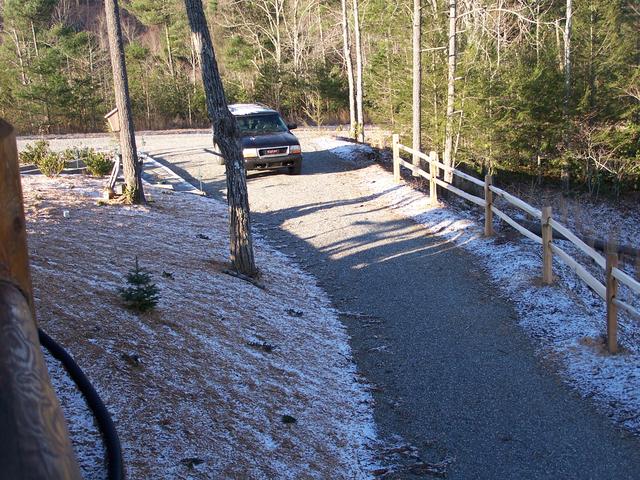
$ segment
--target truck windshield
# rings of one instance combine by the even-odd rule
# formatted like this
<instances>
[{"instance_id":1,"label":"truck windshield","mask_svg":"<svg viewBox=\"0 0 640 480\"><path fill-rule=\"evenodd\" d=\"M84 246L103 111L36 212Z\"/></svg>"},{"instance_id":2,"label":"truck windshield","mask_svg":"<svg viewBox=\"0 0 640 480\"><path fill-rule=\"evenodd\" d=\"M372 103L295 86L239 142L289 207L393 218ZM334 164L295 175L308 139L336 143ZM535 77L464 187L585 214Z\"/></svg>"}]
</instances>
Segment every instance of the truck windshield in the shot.
<instances>
[{"instance_id":1,"label":"truck windshield","mask_svg":"<svg viewBox=\"0 0 640 480\"><path fill-rule=\"evenodd\" d=\"M288 128L278 113L271 114L250 115L235 117L242 135L258 135L270 133L284 132L288 131Z\"/></svg>"}]
</instances>

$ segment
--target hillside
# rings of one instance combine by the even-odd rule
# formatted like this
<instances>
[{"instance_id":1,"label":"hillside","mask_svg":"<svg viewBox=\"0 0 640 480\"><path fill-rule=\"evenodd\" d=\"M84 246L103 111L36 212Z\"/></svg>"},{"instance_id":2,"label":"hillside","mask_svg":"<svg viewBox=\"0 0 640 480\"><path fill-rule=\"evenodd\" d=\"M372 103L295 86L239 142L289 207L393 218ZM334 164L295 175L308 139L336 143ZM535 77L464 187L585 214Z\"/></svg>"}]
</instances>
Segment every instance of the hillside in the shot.
<instances>
[{"instance_id":1,"label":"hillside","mask_svg":"<svg viewBox=\"0 0 640 480\"><path fill-rule=\"evenodd\" d=\"M223 273L228 248L226 208L215 200L148 188L152 203L146 208L96 203L102 182L65 176L54 180L25 176L24 185L36 303L40 326L69 350L93 382L113 416L122 440L128 478L367 478L372 464L370 447L375 440L370 396L356 373L346 335L324 292L284 254L272 249L263 239L256 239L256 254L264 289ZM50 359L53 381L64 408L86 479L103 478L101 442L73 385ZM138 315L124 309L118 291L136 256L160 288L160 303L154 312Z\"/></svg>"}]
</instances>

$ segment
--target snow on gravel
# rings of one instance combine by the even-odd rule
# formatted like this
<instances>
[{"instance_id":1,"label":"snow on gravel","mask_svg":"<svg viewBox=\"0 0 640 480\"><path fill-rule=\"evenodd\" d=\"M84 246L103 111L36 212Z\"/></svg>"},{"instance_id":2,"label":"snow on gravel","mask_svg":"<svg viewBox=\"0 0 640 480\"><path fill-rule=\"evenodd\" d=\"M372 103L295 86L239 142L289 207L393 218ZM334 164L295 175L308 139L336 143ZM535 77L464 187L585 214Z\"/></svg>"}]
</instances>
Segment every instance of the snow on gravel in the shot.
<instances>
[{"instance_id":1,"label":"snow on gravel","mask_svg":"<svg viewBox=\"0 0 640 480\"><path fill-rule=\"evenodd\" d=\"M317 150L327 150L337 155L344 160L355 161L374 153L374 149L368 145L364 144L359 144L333 137L324 136L313 140L313 144Z\"/></svg>"},{"instance_id":2,"label":"snow on gravel","mask_svg":"<svg viewBox=\"0 0 640 480\"><path fill-rule=\"evenodd\" d=\"M66 176L51 180L38 176L23 177L35 295L40 325L72 354L94 384L112 414L121 437L128 479L278 478L367 479L376 466L371 448L376 436L372 413L372 398L357 375L345 331L324 292L286 256L270 247L263 238L256 238L256 256L265 289L222 273L228 254L227 207L215 200L146 187L152 202L146 207L96 203L95 193L102 188L102 181ZM85 479L104 478L102 445L82 399L57 362L48 357L51 376L67 417ZM136 255L160 288L161 301L155 311L140 316L123 309L118 293ZM285 416L293 417L296 423L284 423Z\"/></svg>"},{"instance_id":3,"label":"snow on gravel","mask_svg":"<svg viewBox=\"0 0 640 480\"><path fill-rule=\"evenodd\" d=\"M496 221L500 232L498 236L488 239L483 236L482 217L470 207L458 208L452 205L431 206L429 197L405 184L395 185L391 174L377 164L356 171L362 182L375 196L375 202L381 206L389 206L425 226L429 233L454 242L474 254L492 280L514 303L519 313L519 323L534 340L540 354L558 369L565 381L579 391L582 396L593 399L598 407L613 420L635 434L640 434L640 325L624 314L620 314L619 340L623 351L615 356L607 354L603 344L606 331L606 308L603 301L566 266L555 259L553 268L557 279L553 286L543 286L540 281L542 258L540 246L523 237ZM598 279L603 280L602 270L587 261L569 242L560 241L561 248L582 261ZM640 299L625 288L621 288L622 298L640 308ZM337 152L343 158L352 162L355 152L343 156ZM623 268L633 276L633 265L627 265Z\"/></svg>"}]
</instances>

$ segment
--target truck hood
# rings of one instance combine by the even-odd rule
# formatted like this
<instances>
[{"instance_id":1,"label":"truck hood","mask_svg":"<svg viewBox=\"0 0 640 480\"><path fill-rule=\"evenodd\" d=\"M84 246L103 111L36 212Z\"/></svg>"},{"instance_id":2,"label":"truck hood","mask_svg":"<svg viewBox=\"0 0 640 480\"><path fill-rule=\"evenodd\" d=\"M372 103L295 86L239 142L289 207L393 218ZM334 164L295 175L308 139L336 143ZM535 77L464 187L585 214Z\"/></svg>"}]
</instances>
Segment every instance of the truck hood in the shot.
<instances>
[{"instance_id":1,"label":"truck hood","mask_svg":"<svg viewBox=\"0 0 640 480\"><path fill-rule=\"evenodd\" d=\"M242 148L264 148L282 146L299 145L299 141L294 135L289 132L284 132L280 133L272 133L263 135L251 136L245 136L241 137L241 142Z\"/></svg>"}]
</instances>

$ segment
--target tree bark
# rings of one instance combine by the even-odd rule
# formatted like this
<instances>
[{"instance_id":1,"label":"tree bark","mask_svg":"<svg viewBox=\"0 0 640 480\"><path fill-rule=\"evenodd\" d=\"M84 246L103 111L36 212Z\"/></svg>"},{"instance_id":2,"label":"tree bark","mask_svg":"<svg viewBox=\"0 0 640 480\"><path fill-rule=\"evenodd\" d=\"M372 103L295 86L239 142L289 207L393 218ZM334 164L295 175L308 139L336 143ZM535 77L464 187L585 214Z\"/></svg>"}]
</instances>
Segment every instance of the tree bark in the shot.
<instances>
[{"instance_id":1,"label":"tree bark","mask_svg":"<svg viewBox=\"0 0 640 480\"><path fill-rule=\"evenodd\" d=\"M213 140L218 146L225 161L227 184L227 193L230 216L230 253L232 266L239 272L252 277L258 273L255 264L250 223L250 213L246 180L246 171L240 141L240 133L235 119L228 108L211 38L204 13L201 0L185 0L185 5L195 47L199 56L208 112L213 126Z\"/></svg>"},{"instance_id":2,"label":"tree bark","mask_svg":"<svg viewBox=\"0 0 640 480\"><path fill-rule=\"evenodd\" d=\"M31 31L34 45L34 49L36 57L36 58L39 57L39 51L35 29L33 22L30 22L31 26Z\"/></svg>"},{"instance_id":3,"label":"tree bark","mask_svg":"<svg viewBox=\"0 0 640 480\"><path fill-rule=\"evenodd\" d=\"M167 23L164 24L165 36L165 40L167 44L168 64L170 70L170 74L174 81L175 81L176 76L174 67L173 54L170 37L168 25Z\"/></svg>"},{"instance_id":4,"label":"tree bark","mask_svg":"<svg viewBox=\"0 0 640 480\"><path fill-rule=\"evenodd\" d=\"M15 44L17 56L20 68L21 78L21 82L23 86L28 83L25 71L24 61L20 41L15 28L12 29L13 39Z\"/></svg>"},{"instance_id":5,"label":"tree bark","mask_svg":"<svg viewBox=\"0 0 640 480\"><path fill-rule=\"evenodd\" d=\"M324 36L323 19L321 9L321 4L319 1L316 6L316 12L318 23L318 27L320 39L322 58L322 65L326 68L327 61L326 46Z\"/></svg>"},{"instance_id":6,"label":"tree bark","mask_svg":"<svg viewBox=\"0 0 640 480\"><path fill-rule=\"evenodd\" d=\"M572 23L572 0L566 0L566 20L564 34L564 90L563 115L565 122L564 143L566 149L568 146L569 111L571 92L571 70L572 66L571 59L571 45ZM565 158L562 163L561 181L566 192L569 188L570 179L569 164L568 159Z\"/></svg>"},{"instance_id":7,"label":"tree bark","mask_svg":"<svg viewBox=\"0 0 640 480\"><path fill-rule=\"evenodd\" d=\"M421 0L414 0L413 21L413 123L413 141L412 146L415 151L421 151L421 72L421 58L422 54L421 49ZM413 164L420 167L420 159L417 154L413 154ZM417 173L413 172L413 176L418 177Z\"/></svg>"},{"instance_id":8,"label":"tree bark","mask_svg":"<svg viewBox=\"0 0 640 480\"><path fill-rule=\"evenodd\" d=\"M569 104L571 92L571 45L572 23L572 0L566 0L566 20L564 34L564 67L565 81L564 88L565 86L564 99L564 112L565 118L568 114Z\"/></svg>"},{"instance_id":9,"label":"tree bark","mask_svg":"<svg viewBox=\"0 0 640 480\"><path fill-rule=\"evenodd\" d=\"M356 94L357 114L356 137L359 142L365 142L363 102L363 62L361 38L360 32L358 0L353 0L354 29L354 33L356 53Z\"/></svg>"},{"instance_id":10,"label":"tree bark","mask_svg":"<svg viewBox=\"0 0 640 480\"><path fill-rule=\"evenodd\" d=\"M448 87L445 134L445 146L443 159L443 163L449 167L453 167L453 132L454 122L455 86L456 64L457 57L456 40L457 2L458 0L449 0L449 35L448 58ZM452 172L446 171L444 175L445 181L451 183L453 178Z\"/></svg>"},{"instance_id":11,"label":"tree bark","mask_svg":"<svg viewBox=\"0 0 640 480\"><path fill-rule=\"evenodd\" d=\"M350 133L350 137L356 138L356 116L355 93L353 69L351 47L349 29L347 6L347 0L341 0L342 6L342 18L343 40L343 53L345 60L346 70L348 82L349 94Z\"/></svg>"},{"instance_id":12,"label":"tree bark","mask_svg":"<svg viewBox=\"0 0 640 480\"><path fill-rule=\"evenodd\" d=\"M120 123L120 143L127 194L131 203L140 204L146 203L141 178L141 166L138 160L137 153L129 92L119 11L117 0L105 0L105 10L113 76L115 97Z\"/></svg>"}]
</instances>

